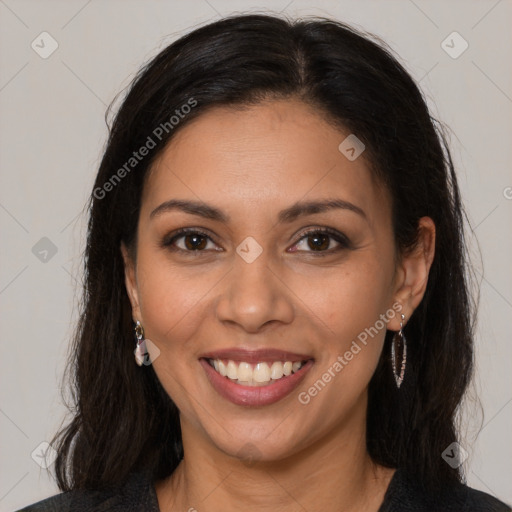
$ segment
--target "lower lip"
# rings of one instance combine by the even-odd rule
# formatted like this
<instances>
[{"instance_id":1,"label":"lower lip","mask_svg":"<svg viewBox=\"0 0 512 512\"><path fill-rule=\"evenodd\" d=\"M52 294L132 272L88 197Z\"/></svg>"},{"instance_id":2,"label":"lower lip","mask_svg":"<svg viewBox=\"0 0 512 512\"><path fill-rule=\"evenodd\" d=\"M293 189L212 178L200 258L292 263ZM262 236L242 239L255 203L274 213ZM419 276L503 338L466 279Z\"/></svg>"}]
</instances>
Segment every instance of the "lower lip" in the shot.
<instances>
[{"instance_id":1,"label":"lower lip","mask_svg":"<svg viewBox=\"0 0 512 512\"><path fill-rule=\"evenodd\" d=\"M300 383L304 378L306 374L313 365L313 360L308 360L306 364L297 372L270 383L264 386L247 386L235 383L228 378L221 375L210 365L206 359L200 359L201 364L205 370L208 378L215 390L222 396L237 405L254 406L268 405L277 402L292 392Z\"/></svg>"}]
</instances>

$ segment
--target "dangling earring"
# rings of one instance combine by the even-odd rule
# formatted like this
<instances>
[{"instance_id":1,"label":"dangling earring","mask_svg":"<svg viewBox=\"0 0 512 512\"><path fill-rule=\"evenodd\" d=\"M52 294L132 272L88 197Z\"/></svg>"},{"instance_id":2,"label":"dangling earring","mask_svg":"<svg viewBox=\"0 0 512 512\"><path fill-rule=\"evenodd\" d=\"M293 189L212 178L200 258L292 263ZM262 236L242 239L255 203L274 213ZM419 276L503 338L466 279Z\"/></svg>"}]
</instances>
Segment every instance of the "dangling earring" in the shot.
<instances>
[{"instance_id":1,"label":"dangling earring","mask_svg":"<svg viewBox=\"0 0 512 512\"><path fill-rule=\"evenodd\" d=\"M404 379L405 370L406 364L406 357L407 349L406 340L405 336L403 332L403 324L405 317L402 313L400 324L400 329L393 337L391 347L391 351L392 367L394 376L396 383L398 389L402 383ZM400 345L402 345L401 349L402 351L402 360L399 374L398 375L397 370L396 351L400 349Z\"/></svg>"},{"instance_id":2,"label":"dangling earring","mask_svg":"<svg viewBox=\"0 0 512 512\"><path fill-rule=\"evenodd\" d=\"M141 367L144 363L147 351L146 350L144 335L144 330L140 322L137 319L134 331L135 329L136 343L136 347L134 351L136 363Z\"/></svg>"}]
</instances>

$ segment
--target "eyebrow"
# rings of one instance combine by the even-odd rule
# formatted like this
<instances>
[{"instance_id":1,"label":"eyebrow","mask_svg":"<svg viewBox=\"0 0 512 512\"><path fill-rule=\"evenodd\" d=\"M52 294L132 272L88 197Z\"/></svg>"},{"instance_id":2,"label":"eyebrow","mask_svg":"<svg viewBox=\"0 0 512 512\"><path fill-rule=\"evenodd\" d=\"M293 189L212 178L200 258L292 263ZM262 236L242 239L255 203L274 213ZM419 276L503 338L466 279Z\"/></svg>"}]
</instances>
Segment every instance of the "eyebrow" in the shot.
<instances>
[{"instance_id":1,"label":"eyebrow","mask_svg":"<svg viewBox=\"0 0 512 512\"><path fill-rule=\"evenodd\" d=\"M349 210L361 216L367 221L366 213L359 207L347 201L339 199L328 199L326 200L298 202L287 208L282 210L278 213L278 221L281 223L290 223L300 217L329 211L335 209ZM167 212L178 210L187 213L226 224L230 222L230 217L219 209L206 203L197 201L172 199L161 204L152 211L150 215L150 219L161 215Z\"/></svg>"}]
</instances>

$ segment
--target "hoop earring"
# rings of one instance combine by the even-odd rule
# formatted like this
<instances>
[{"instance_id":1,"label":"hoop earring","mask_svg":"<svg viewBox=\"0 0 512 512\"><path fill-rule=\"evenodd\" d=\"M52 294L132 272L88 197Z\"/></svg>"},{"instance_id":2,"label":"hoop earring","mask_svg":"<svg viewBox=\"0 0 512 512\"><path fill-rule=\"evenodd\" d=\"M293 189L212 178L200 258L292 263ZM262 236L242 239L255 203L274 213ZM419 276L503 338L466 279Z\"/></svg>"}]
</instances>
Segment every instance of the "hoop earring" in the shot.
<instances>
[{"instance_id":1,"label":"hoop earring","mask_svg":"<svg viewBox=\"0 0 512 512\"><path fill-rule=\"evenodd\" d=\"M405 370L406 366L406 359L407 349L406 340L405 336L403 332L403 324L405 317L402 313L400 324L400 329L393 337L391 347L391 354L393 374L394 376L397 388L401 388L400 387L404 379ZM402 355L402 359L399 374L397 371L397 366L396 355L397 349L400 349L401 344Z\"/></svg>"},{"instance_id":2,"label":"hoop earring","mask_svg":"<svg viewBox=\"0 0 512 512\"><path fill-rule=\"evenodd\" d=\"M134 330L135 330L136 343L136 347L134 351L135 356L135 360L138 366L142 366L145 362L146 354L147 353L146 348L144 336L144 330L139 320L137 320Z\"/></svg>"}]
</instances>

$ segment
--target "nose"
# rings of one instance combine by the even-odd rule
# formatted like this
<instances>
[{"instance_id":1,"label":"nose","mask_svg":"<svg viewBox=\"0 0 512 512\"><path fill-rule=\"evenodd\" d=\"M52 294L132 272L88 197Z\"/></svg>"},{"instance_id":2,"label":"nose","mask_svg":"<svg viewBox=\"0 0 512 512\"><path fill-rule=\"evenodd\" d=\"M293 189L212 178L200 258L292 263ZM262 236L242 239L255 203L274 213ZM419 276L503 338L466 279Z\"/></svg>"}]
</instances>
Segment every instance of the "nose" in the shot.
<instances>
[{"instance_id":1,"label":"nose","mask_svg":"<svg viewBox=\"0 0 512 512\"><path fill-rule=\"evenodd\" d=\"M275 323L287 324L292 322L294 315L293 294L280 275L276 264L269 261L268 251L264 250L254 261L246 260L237 253L234 257L233 267L224 280L224 285L216 305L216 315L218 320L224 323L235 324L247 332L254 333L259 332L265 325Z\"/></svg>"}]
</instances>

